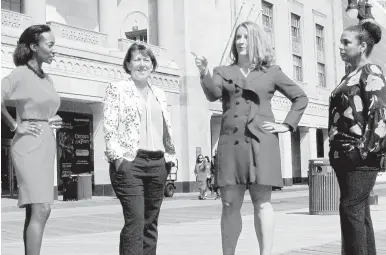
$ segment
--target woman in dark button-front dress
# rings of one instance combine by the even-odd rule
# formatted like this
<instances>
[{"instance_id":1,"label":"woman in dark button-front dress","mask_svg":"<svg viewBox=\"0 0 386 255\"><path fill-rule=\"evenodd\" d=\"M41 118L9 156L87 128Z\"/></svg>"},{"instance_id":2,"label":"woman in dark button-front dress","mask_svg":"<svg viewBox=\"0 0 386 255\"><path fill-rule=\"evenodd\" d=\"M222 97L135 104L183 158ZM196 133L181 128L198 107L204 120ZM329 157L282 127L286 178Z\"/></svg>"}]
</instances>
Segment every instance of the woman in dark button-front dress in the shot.
<instances>
[{"instance_id":1,"label":"woman in dark button-front dress","mask_svg":"<svg viewBox=\"0 0 386 255\"><path fill-rule=\"evenodd\" d=\"M220 187L223 206L221 224L223 254L230 255L235 253L236 244L242 228L242 220L240 212L247 184L255 210L255 227L260 249L260 254L265 255L271 254L273 239L273 209L271 203L272 186L283 187L280 162L280 152L278 134L296 129L309 101L303 91L281 71L280 67L272 65L274 57L272 48L267 42L265 33L253 22L244 22L237 27L231 50L231 56L234 60L232 65L216 67L213 72L213 77L208 71L205 57L196 57L196 64L201 74L202 87L209 102L222 98L223 104L223 113L218 147L216 181ZM283 123L276 123L273 114L270 103L275 91L279 91L292 101L292 106Z\"/></svg>"},{"instance_id":2,"label":"woman in dark button-front dress","mask_svg":"<svg viewBox=\"0 0 386 255\"><path fill-rule=\"evenodd\" d=\"M370 63L368 58L373 48L381 40L381 28L373 22L365 22L359 25L348 27L341 36L340 53L343 61L347 63L350 67L346 75L342 78L341 82L334 90L331 95L329 115L330 162L335 171L339 184L341 193L339 210L342 235L342 247L347 255L376 255L374 232L370 213L369 198L370 193L374 186L378 172L381 168L386 149L386 80L380 67Z\"/></svg>"}]
</instances>

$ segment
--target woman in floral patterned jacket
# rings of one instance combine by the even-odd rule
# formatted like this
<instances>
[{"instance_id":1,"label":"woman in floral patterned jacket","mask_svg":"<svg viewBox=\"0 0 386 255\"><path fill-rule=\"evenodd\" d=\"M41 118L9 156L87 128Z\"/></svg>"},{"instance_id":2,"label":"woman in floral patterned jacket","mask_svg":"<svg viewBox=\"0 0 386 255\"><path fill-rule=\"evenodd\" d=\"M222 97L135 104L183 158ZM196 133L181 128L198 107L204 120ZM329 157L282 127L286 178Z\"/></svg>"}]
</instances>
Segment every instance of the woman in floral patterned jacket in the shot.
<instances>
[{"instance_id":1,"label":"woman in floral patterned jacket","mask_svg":"<svg viewBox=\"0 0 386 255\"><path fill-rule=\"evenodd\" d=\"M171 128L165 94L161 89L151 85L149 76L157 68L157 61L151 50L146 44L134 43L128 50L123 63L123 68L130 75L130 79L109 84L107 88L104 103L104 127L106 147L105 154L110 164L110 176L113 188L123 208L125 223L120 236L120 255L156 254L158 217L163 199L164 186L168 175L166 162L175 162L175 148L172 141Z\"/></svg>"},{"instance_id":2,"label":"woman in floral patterned jacket","mask_svg":"<svg viewBox=\"0 0 386 255\"><path fill-rule=\"evenodd\" d=\"M341 44L340 49L341 58L349 66L349 70L331 94L329 116L330 162L336 173L341 192L340 205L340 216L343 241L342 246L345 254L356 255L376 255L376 249L368 199L370 193L373 188L385 154L386 144L385 136L386 132L385 124L386 120L386 82L380 67L369 62L368 58L373 48L381 39L381 28L373 22L368 21L348 28L343 32L340 40Z\"/></svg>"}]
</instances>

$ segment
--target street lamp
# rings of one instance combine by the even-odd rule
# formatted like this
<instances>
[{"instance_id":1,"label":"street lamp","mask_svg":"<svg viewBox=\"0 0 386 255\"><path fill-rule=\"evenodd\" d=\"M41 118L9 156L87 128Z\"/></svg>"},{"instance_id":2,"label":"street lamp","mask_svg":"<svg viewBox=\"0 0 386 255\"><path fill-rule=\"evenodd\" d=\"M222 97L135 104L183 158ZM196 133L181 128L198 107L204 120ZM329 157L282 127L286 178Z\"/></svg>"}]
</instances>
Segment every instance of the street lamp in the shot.
<instances>
[{"instance_id":1,"label":"street lamp","mask_svg":"<svg viewBox=\"0 0 386 255\"><path fill-rule=\"evenodd\" d=\"M369 0L348 0L348 5L346 11L346 12L351 19L357 18L360 22L367 19L374 19L374 18L371 12L372 5L369 2Z\"/></svg>"}]
</instances>

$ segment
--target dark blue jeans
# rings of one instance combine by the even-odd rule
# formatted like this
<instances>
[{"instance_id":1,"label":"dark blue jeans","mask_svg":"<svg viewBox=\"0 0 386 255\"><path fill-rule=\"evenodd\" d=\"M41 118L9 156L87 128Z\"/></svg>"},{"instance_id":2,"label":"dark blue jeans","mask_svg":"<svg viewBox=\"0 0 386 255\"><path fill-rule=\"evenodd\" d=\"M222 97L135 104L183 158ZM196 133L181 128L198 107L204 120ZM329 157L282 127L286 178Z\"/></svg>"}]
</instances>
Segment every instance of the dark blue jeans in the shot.
<instances>
[{"instance_id":1,"label":"dark blue jeans","mask_svg":"<svg viewBox=\"0 0 386 255\"><path fill-rule=\"evenodd\" d=\"M119 255L155 255L157 246L158 234L158 219L161 205L163 200L164 188L167 176L165 164L165 160L162 153L139 151L135 159L131 162L124 160L116 171L114 164L110 164L110 176L113 188L122 206L125 223L120 235L120 240Z\"/></svg>"},{"instance_id":2,"label":"dark blue jeans","mask_svg":"<svg viewBox=\"0 0 386 255\"><path fill-rule=\"evenodd\" d=\"M345 255L376 255L376 249L374 231L371 218L369 200L369 195L375 184L378 171L372 170L367 170L362 166L360 170L348 160L331 160L331 165L334 169L339 183L341 193L339 210L340 216L342 239L342 248Z\"/></svg>"}]
</instances>

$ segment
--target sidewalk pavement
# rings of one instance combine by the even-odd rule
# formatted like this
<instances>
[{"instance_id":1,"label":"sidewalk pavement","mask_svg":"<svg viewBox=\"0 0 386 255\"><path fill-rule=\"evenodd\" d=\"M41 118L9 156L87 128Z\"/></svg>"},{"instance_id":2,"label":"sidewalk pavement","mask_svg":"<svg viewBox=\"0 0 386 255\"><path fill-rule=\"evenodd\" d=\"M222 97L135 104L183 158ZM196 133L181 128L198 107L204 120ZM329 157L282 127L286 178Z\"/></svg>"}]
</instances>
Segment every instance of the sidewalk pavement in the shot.
<instances>
[{"instance_id":1,"label":"sidewalk pavement","mask_svg":"<svg viewBox=\"0 0 386 255\"><path fill-rule=\"evenodd\" d=\"M220 214L215 218L205 218L206 208L215 207L221 208L221 202L217 200L210 200L200 201L187 198L183 200L165 200L161 213L159 230L158 255L177 255L184 254L221 255L220 220ZM340 227L338 215L317 216L308 214L308 206L300 209L279 211L275 211L275 242L272 254L339 254ZM64 217L71 217L75 215L85 215L89 217L97 217L101 223L108 225L118 221L116 230L103 232L54 236L52 233L48 235L54 226L47 224L46 235L43 242L42 255L49 255L53 254L62 255L99 255L118 255L119 229L124 220L105 217L100 215L120 212L121 209L117 201L105 199L116 204L85 207L78 207L54 209L50 217L51 223ZM236 254L240 255L259 254L253 223L253 214L243 215L243 229L238 244ZM383 241L386 240L386 197L379 197L379 205L372 206L372 216L377 239L379 254L384 251L386 246ZM3 235L7 232L2 231L2 255L23 254L22 241L8 240ZM302 191L284 192L273 193L273 199L287 199L297 197L304 199L308 194L307 190ZM17 221L19 225L22 224L24 214L20 212L2 213L2 223L13 222ZM178 222L166 221L178 214L179 219L184 217L189 218L196 217L197 221ZM81 226L81 222L77 222L74 216L74 226L67 226L71 228ZM182 216L178 210L181 208L187 208Z\"/></svg>"}]
</instances>

